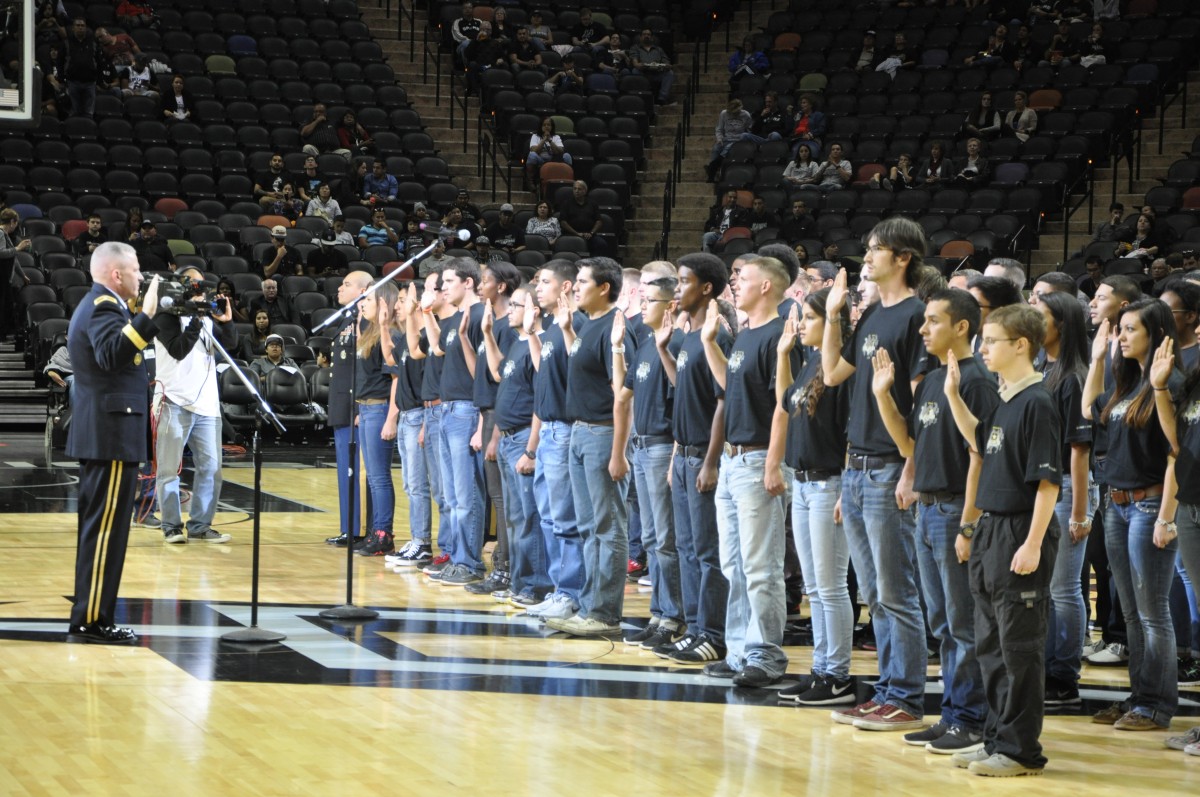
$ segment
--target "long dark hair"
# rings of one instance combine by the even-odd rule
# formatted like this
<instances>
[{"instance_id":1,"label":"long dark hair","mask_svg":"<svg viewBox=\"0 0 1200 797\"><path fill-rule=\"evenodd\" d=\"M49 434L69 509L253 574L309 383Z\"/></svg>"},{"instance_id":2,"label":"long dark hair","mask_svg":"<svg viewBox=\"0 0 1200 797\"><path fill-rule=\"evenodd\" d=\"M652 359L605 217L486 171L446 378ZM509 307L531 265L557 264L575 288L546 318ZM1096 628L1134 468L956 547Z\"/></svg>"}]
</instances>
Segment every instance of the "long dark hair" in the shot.
<instances>
[{"instance_id":1,"label":"long dark hair","mask_svg":"<svg viewBox=\"0 0 1200 797\"><path fill-rule=\"evenodd\" d=\"M1045 385L1053 393L1067 379L1073 376L1082 384L1086 377L1088 366L1088 342L1083 311L1079 302L1072 294L1056 291L1041 296L1040 301L1049 309L1058 333L1059 343L1058 357L1054 362L1047 361L1044 371Z\"/></svg>"},{"instance_id":2,"label":"long dark hair","mask_svg":"<svg viewBox=\"0 0 1200 797\"><path fill-rule=\"evenodd\" d=\"M804 388L806 400L803 406L809 417L814 417L821 398L825 390L822 369L818 368L814 371L814 376ZM831 289L827 287L805 296L804 303L809 308L824 321L828 323L826 308L826 301ZM850 317L849 302L845 302L839 312L840 319L843 329L850 329ZM798 404L792 414L797 417L803 408Z\"/></svg>"},{"instance_id":3,"label":"long dark hair","mask_svg":"<svg viewBox=\"0 0 1200 797\"><path fill-rule=\"evenodd\" d=\"M1143 299L1129 305L1121 311L1121 318L1130 313L1136 313L1140 322L1149 333L1150 341L1145 354L1141 362L1123 356L1119 350L1113 357L1112 364L1116 385L1102 412L1101 419L1107 425L1113 408L1127 397L1131 402L1124 416L1124 422L1131 428L1142 429L1152 420L1155 413L1155 403L1149 377L1149 372L1155 352L1165 338L1176 340L1176 329L1172 315L1167 305L1158 299Z\"/></svg>"}]
</instances>

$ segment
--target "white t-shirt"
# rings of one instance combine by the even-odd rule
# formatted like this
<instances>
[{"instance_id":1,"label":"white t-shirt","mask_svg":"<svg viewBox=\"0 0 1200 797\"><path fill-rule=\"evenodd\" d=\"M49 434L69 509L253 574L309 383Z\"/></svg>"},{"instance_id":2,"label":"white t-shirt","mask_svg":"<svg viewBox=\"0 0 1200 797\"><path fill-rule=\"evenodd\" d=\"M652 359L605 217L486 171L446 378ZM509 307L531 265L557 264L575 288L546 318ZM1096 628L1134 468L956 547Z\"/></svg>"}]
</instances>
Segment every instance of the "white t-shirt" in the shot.
<instances>
[{"instance_id":1,"label":"white t-shirt","mask_svg":"<svg viewBox=\"0 0 1200 797\"><path fill-rule=\"evenodd\" d=\"M209 350L206 334L192 349L183 360L177 360L167 352L165 345L155 339L155 357L157 372L154 401L158 402L162 398L195 414L207 417L219 417L218 380L215 355ZM191 316L181 316L174 319L184 329L192 320ZM212 334L212 319L205 318L201 321L206 333Z\"/></svg>"}]
</instances>

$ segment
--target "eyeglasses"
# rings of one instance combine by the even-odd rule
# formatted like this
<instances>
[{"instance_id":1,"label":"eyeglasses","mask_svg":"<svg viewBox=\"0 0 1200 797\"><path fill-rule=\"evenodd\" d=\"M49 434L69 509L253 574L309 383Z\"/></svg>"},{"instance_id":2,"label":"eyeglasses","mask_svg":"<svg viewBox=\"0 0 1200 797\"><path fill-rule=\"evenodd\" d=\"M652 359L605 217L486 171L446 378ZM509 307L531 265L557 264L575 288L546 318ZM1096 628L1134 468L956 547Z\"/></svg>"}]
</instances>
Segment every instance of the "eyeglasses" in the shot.
<instances>
[{"instance_id":1,"label":"eyeglasses","mask_svg":"<svg viewBox=\"0 0 1200 797\"><path fill-rule=\"evenodd\" d=\"M995 338L985 337L981 340L983 345L990 347L999 342L1011 342L1017 340L1012 338Z\"/></svg>"}]
</instances>

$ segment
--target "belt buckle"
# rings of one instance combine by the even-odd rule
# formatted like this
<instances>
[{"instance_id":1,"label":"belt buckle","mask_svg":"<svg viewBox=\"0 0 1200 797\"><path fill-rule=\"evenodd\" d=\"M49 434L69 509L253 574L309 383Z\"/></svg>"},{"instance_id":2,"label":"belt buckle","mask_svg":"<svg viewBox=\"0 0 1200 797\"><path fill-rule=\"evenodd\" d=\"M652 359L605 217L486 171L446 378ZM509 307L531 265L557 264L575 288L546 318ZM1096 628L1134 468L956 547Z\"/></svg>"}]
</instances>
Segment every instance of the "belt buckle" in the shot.
<instances>
[{"instance_id":1,"label":"belt buckle","mask_svg":"<svg viewBox=\"0 0 1200 797\"><path fill-rule=\"evenodd\" d=\"M726 456L732 457L736 456L736 449L737 447L730 443L726 442L724 445L724 452Z\"/></svg>"}]
</instances>

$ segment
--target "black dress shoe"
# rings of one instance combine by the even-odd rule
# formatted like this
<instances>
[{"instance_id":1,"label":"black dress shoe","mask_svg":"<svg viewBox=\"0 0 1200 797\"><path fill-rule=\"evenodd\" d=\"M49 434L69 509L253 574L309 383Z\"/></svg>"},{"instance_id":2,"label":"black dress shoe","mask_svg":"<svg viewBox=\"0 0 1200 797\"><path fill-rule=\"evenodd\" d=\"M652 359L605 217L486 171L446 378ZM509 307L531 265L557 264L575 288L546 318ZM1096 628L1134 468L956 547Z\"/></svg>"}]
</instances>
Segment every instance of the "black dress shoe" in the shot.
<instances>
[{"instance_id":1,"label":"black dress shoe","mask_svg":"<svg viewBox=\"0 0 1200 797\"><path fill-rule=\"evenodd\" d=\"M734 685L739 687L754 688L764 688L779 682L781 678L771 676L763 669L755 665L748 665L740 672L734 676L733 681Z\"/></svg>"},{"instance_id":2,"label":"black dress shoe","mask_svg":"<svg viewBox=\"0 0 1200 797\"><path fill-rule=\"evenodd\" d=\"M88 625L73 625L69 627L68 639L72 641L96 644L133 644L137 643L137 637L131 628L95 623Z\"/></svg>"}]
</instances>

